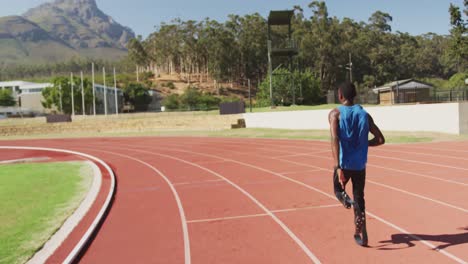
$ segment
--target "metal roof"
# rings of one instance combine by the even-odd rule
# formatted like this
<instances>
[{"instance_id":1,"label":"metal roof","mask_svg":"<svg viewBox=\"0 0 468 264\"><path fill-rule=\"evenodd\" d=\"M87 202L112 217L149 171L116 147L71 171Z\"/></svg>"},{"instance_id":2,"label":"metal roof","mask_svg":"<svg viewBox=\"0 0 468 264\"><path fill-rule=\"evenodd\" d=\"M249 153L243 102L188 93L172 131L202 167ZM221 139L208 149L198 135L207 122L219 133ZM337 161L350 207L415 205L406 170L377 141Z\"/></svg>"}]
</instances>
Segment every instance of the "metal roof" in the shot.
<instances>
[{"instance_id":1,"label":"metal roof","mask_svg":"<svg viewBox=\"0 0 468 264\"><path fill-rule=\"evenodd\" d=\"M7 81L5 82L0 82L0 87L13 87L26 85L35 84L31 82L17 81Z\"/></svg>"},{"instance_id":2,"label":"metal roof","mask_svg":"<svg viewBox=\"0 0 468 264\"><path fill-rule=\"evenodd\" d=\"M404 80L400 80L388 83L382 86L372 89L375 93L384 91L388 91L396 89L404 90L407 89L428 89L433 88L433 86L429 84L417 80L411 79L406 79Z\"/></svg>"},{"instance_id":3,"label":"metal roof","mask_svg":"<svg viewBox=\"0 0 468 264\"><path fill-rule=\"evenodd\" d=\"M19 87L21 90L26 89L44 88L48 87L53 86L53 84L47 83L37 83L21 81L7 81L5 82L0 82L0 87Z\"/></svg>"},{"instance_id":4,"label":"metal roof","mask_svg":"<svg viewBox=\"0 0 468 264\"><path fill-rule=\"evenodd\" d=\"M270 11L270 13L268 19L268 24L271 25L289 25L291 22L291 20L294 15L294 10L284 10L282 11Z\"/></svg>"}]
</instances>

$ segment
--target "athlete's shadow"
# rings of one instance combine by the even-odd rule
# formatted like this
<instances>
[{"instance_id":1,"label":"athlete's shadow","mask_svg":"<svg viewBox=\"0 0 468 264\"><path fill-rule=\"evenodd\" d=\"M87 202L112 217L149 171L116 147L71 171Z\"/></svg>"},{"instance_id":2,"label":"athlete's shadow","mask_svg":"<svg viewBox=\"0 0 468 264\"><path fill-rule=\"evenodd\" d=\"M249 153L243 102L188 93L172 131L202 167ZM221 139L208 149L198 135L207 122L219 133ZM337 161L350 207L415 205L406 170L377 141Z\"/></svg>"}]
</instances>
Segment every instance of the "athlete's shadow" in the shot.
<instances>
[{"instance_id":1,"label":"athlete's shadow","mask_svg":"<svg viewBox=\"0 0 468 264\"><path fill-rule=\"evenodd\" d=\"M468 231L463 233L455 234L429 235L421 234L393 234L390 240L380 241L381 245L376 247L382 250L393 250L414 247L416 242L419 240L424 240L430 242L439 242L446 243L433 248L436 250L444 249L451 246L468 243ZM406 245L405 247L401 247L395 248L394 245ZM468 230L468 226L463 228L458 228L461 230Z\"/></svg>"}]
</instances>

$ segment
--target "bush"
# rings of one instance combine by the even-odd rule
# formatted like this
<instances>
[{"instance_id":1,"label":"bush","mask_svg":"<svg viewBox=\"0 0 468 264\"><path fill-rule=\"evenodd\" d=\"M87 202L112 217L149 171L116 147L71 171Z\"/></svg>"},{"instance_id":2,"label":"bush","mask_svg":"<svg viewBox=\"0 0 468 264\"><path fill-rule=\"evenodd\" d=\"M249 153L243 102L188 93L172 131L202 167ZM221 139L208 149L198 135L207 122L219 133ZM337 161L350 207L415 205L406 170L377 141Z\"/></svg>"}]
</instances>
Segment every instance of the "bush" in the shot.
<instances>
[{"instance_id":1,"label":"bush","mask_svg":"<svg viewBox=\"0 0 468 264\"><path fill-rule=\"evenodd\" d=\"M172 90L173 89L177 88L176 87L174 83L172 82L168 82L164 85L167 87Z\"/></svg>"},{"instance_id":2,"label":"bush","mask_svg":"<svg viewBox=\"0 0 468 264\"><path fill-rule=\"evenodd\" d=\"M12 91L8 89L4 89L6 90L0 90L0 106L14 106L16 103L12 95Z\"/></svg>"},{"instance_id":3,"label":"bush","mask_svg":"<svg viewBox=\"0 0 468 264\"><path fill-rule=\"evenodd\" d=\"M172 94L168 96L163 100L163 105L169 110L174 110L179 109L180 105L180 96L177 94Z\"/></svg>"},{"instance_id":4,"label":"bush","mask_svg":"<svg viewBox=\"0 0 468 264\"><path fill-rule=\"evenodd\" d=\"M274 105L291 105L293 101L293 94L292 89L295 89L296 104L317 104L323 102L323 97L320 88L320 81L316 78L315 78L313 73L309 71L302 72L296 71L291 74L287 69L281 69L276 72L277 74L272 76L273 101ZM270 106L270 92L269 75L262 82L259 87L259 91L257 95L257 106L261 107ZM291 85L294 80L294 87L292 88ZM302 91L302 97L300 96Z\"/></svg>"},{"instance_id":5,"label":"bush","mask_svg":"<svg viewBox=\"0 0 468 264\"><path fill-rule=\"evenodd\" d=\"M124 89L124 96L125 102L129 103L134 106L135 110L138 111L146 111L148 107L148 104L151 103L152 99L150 95L149 94L149 89L142 84L140 83L129 83Z\"/></svg>"},{"instance_id":6,"label":"bush","mask_svg":"<svg viewBox=\"0 0 468 264\"><path fill-rule=\"evenodd\" d=\"M451 78L449 80L449 88L460 88L468 86L465 84L465 80L468 79L468 73L458 73L451 76Z\"/></svg>"}]
</instances>

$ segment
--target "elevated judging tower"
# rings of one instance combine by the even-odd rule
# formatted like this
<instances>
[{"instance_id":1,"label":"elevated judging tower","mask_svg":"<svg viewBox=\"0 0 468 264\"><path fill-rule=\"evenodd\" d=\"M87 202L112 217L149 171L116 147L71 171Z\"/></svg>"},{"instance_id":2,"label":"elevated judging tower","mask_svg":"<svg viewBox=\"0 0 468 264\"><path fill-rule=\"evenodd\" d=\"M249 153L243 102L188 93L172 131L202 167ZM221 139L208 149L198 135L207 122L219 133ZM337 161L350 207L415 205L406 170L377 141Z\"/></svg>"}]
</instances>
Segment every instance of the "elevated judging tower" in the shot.
<instances>
[{"instance_id":1,"label":"elevated judging tower","mask_svg":"<svg viewBox=\"0 0 468 264\"><path fill-rule=\"evenodd\" d=\"M271 11L268 18L268 61L270 85L270 94L271 106L274 106L272 83L272 75L274 75L273 65L278 64L277 68L278 68L284 65L280 62L287 59L286 63L290 73L293 73L293 60L294 56L298 55L298 49L296 44L292 37L292 27L291 25L294 14L294 10L285 10L281 11ZM293 104L295 104L295 97L294 93L295 89L292 89L293 93ZM291 88L295 85L291 82Z\"/></svg>"}]
</instances>

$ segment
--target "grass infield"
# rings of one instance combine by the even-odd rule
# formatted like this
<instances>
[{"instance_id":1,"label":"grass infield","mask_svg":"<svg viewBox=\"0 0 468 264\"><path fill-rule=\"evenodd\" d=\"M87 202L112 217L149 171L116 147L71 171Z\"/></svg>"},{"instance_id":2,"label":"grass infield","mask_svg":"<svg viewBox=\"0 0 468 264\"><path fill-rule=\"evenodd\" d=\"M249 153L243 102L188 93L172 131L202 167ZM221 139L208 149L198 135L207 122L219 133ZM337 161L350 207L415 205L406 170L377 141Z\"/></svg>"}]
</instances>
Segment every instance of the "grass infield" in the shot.
<instances>
[{"instance_id":1,"label":"grass infield","mask_svg":"<svg viewBox=\"0 0 468 264\"><path fill-rule=\"evenodd\" d=\"M97 133L81 132L62 134L51 134L27 136L7 136L0 138L0 142L3 140L26 139L42 139L65 138L85 138L108 137L147 137L151 136L174 137L217 137L240 138L258 138L312 140L330 141L330 132L327 130L300 130L278 129L250 128L243 129L209 130L181 130L161 129L152 131L130 132L111 132ZM423 132L401 132L383 131L387 144L395 144L442 141L449 141L468 140L468 135L453 135L441 133Z\"/></svg>"},{"instance_id":2,"label":"grass infield","mask_svg":"<svg viewBox=\"0 0 468 264\"><path fill-rule=\"evenodd\" d=\"M79 205L90 185L92 180L92 169L84 163L78 162L63 162L59 163L36 163L0 165L0 263L24 263L33 256L60 227L66 219Z\"/></svg>"}]
</instances>

